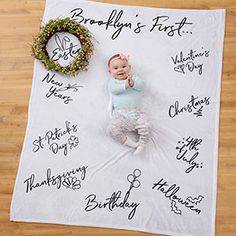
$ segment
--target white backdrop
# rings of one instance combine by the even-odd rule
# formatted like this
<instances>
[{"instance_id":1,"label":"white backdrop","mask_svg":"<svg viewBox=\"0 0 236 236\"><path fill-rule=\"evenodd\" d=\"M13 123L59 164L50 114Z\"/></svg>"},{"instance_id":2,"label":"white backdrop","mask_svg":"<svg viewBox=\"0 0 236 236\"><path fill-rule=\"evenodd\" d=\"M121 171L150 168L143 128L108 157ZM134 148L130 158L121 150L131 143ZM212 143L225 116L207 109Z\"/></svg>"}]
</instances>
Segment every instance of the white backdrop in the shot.
<instances>
[{"instance_id":1,"label":"white backdrop","mask_svg":"<svg viewBox=\"0 0 236 236\"><path fill-rule=\"evenodd\" d=\"M11 220L18 221L53 223L126 229L174 235L196 235L203 236L214 235L215 224L219 110L225 14L225 10L183 10L148 8L143 7L115 5L76 0L47 0L43 20L45 24L50 19L70 17L86 26L93 36L94 53L91 59L88 71L79 73L75 78L46 70L40 61L35 62L27 130L21 156L20 163L11 206ZM123 53L130 56L132 71L143 79L146 85L143 108L146 112L152 124L152 140L142 155L134 156L131 149L114 142L106 132L110 117L107 111L109 100L107 86L109 79L107 59L115 53ZM66 39L60 34L59 44L51 45L64 56L68 54L68 48L58 47Z\"/></svg>"}]
</instances>

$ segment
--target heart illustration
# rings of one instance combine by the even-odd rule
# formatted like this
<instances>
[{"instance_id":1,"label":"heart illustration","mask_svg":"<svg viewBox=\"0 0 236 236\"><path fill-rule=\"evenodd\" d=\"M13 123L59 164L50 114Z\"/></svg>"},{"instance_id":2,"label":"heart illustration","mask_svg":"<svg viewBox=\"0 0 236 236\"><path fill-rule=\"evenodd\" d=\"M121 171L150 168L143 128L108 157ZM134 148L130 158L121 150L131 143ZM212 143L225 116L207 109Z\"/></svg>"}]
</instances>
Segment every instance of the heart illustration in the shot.
<instances>
[{"instance_id":1,"label":"heart illustration","mask_svg":"<svg viewBox=\"0 0 236 236\"><path fill-rule=\"evenodd\" d=\"M185 66L185 64L180 64L182 65L179 65L175 67L174 68L175 71L181 73L185 74L184 70Z\"/></svg>"}]
</instances>

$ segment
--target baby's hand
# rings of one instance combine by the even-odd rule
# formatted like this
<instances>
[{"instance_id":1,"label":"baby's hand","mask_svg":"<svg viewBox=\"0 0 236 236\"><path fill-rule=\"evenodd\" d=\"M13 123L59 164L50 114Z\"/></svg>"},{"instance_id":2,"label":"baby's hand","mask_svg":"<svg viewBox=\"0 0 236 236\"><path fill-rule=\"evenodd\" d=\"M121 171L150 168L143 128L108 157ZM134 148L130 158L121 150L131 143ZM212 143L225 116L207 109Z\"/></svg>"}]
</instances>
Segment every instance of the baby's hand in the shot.
<instances>
[{"instance_id":1,"label":"baby's hand","mask_svg":"<svg viewBox=\"0 0 236 236\"><path fill-rule=\"evenodd\" d=\"M134 86L134 81L132 79L130 75L129 74L126 80L125 87L125 89L129 89L127 88L132 87Z\"/></svg>"},{"instance_id":2,"label":"baby's hand","mask_svg":"<svg viewBox=\"0 0 236 236\"><path fill-rule=\"evenodd\" d=\"M130 87L133 87L134 86L134 82L129 74L128 79L128 83Z\"/></svg>"}]
</instances>

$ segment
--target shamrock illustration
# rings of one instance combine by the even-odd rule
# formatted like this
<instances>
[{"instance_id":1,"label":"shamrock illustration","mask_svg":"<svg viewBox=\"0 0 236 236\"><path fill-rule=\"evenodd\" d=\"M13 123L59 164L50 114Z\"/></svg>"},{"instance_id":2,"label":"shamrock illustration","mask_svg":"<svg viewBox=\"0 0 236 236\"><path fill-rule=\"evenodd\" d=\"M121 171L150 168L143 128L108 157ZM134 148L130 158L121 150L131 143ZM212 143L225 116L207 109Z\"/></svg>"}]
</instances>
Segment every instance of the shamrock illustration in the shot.
<instances>
[{"instance_id":1,"label":"shamrock illustration","mask_svg":"<svg viewBox=\"0 0 236 236\"><path fill-rule=\"evenodd\" d=\"M75 136L71 135L69 139L68 140L68 144L70 145L70 149L72 149L72 147L74 147L78 146L79 140L79 138Z\"/></svg>"}]
</instances>

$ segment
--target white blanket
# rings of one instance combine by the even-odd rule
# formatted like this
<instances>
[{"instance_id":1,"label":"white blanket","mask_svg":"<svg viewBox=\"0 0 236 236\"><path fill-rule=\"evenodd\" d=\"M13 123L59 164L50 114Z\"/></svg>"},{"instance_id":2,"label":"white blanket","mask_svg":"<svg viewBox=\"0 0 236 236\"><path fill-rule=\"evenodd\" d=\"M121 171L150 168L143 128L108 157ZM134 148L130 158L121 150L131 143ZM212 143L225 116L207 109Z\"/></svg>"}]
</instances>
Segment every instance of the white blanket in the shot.
<instances>
[{"instance_id":1,"label":"white blanket","mask_svg":"<svg viewBox=\"0 0 236 236\"><path fill-rule=\"evenodd\" d=\"M43 20L45 24L51 19L70 17L86 26L93 36L94 53L91 59L88 71L79 73L75 78L51 71L47 71L40 61L35 61L27 130L21 155L11 208L10 219L14 221L66 224L70 225L103 227L134 230L172 235L194 235L205 236L214 235L215 223L217 172L220 91L222 67L222 57L225 21L225 10L186 10L164 9L116 5L76 0L47 0ZM110 120L108 112L109 96L107 85L110 78L107 67L107 59L115 53L123 53L130 56L132 71L145 81L146 87L143 106L151 123L151 139L142 154L134 157L132 148L116 143L106 131ZM65 47L61 51L65 60L68 51ZM58 35L62 42L66 40L63 35Z\"/></svg>"}]
</instances>

